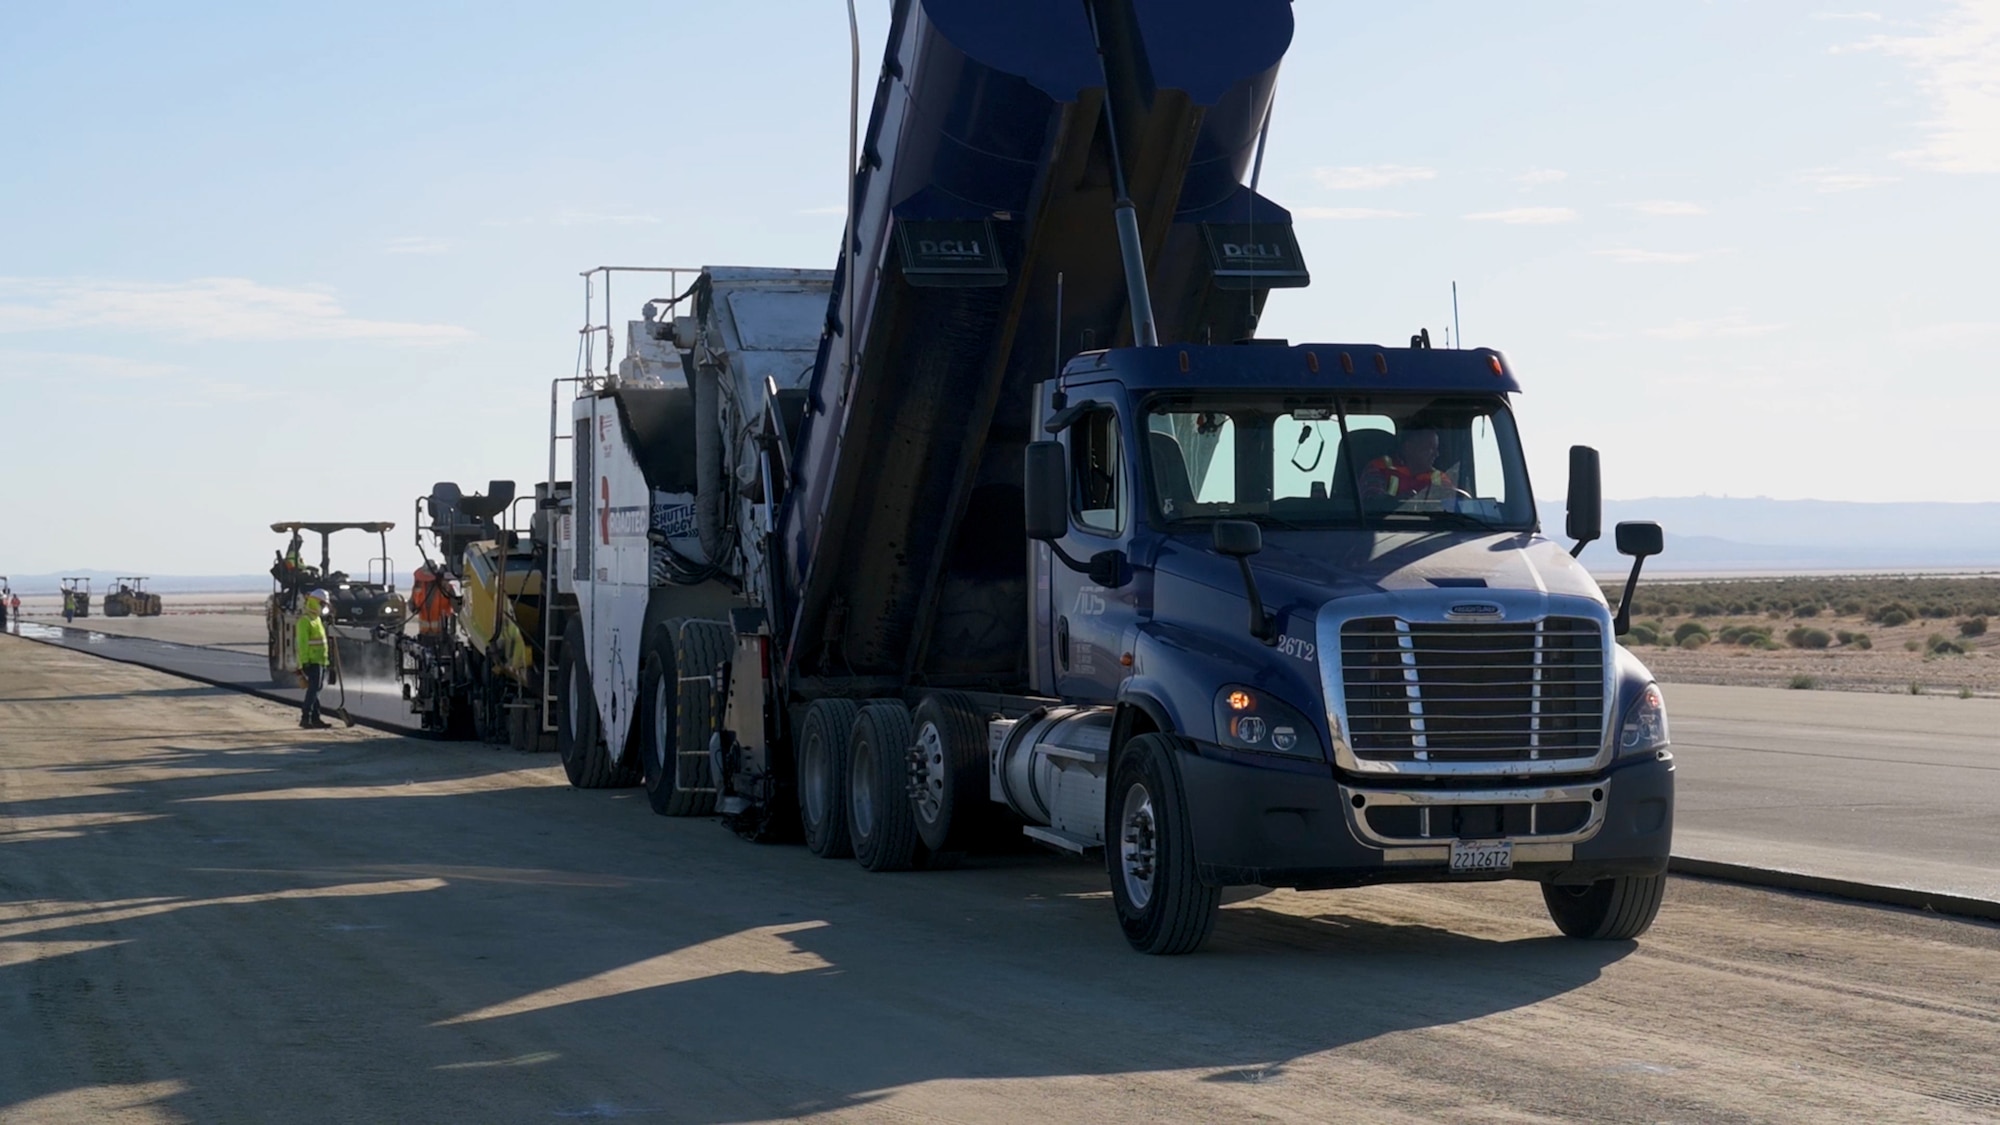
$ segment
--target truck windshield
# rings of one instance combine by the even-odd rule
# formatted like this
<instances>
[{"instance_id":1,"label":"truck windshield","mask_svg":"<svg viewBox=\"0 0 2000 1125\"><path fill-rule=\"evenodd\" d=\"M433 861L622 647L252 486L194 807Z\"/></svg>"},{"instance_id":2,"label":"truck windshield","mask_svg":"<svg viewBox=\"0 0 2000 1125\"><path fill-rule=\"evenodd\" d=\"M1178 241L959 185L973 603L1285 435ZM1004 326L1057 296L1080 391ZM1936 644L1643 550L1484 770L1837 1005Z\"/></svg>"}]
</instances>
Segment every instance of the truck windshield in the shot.
<instances>
[{"instance_id":1,"label":"truck windshield","mask_svg":"<svg viewBox=\"0 0 2000 1125\"><path fill-rule=\"evenodd\" d=\"M1386 395L1317 396L1264 394L1162 396L1149 402L1143 421L1150 454L1151 499L1156 517L1170 524L1237 517L1280 527L1481 528L1522 532L1535 527L1534 507L1512 414L1499 396Z\"/></svg>"}]
</instances>

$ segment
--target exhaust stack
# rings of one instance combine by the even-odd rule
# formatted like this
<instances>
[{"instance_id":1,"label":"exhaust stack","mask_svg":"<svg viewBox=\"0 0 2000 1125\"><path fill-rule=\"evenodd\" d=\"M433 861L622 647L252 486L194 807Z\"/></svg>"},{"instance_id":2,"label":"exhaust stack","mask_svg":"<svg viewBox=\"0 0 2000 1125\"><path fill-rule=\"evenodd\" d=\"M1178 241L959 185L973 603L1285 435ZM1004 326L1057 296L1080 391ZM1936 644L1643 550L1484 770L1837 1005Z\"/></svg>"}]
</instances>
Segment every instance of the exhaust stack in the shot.
<instances>
[{"instance_id":1,"label":"exhaust stack","mask_svg":"<svg viewBox=\"0 0 2000 1125\"><path fill-rule=\"evenodd\" d=\"M1141 77L1147 70L1138 28L1127 0L1084 0L1104 79L1106 91L1103 111L1109 140L1115 198L1114 215L1127 291L1134 343L1140 346L1157 346L1159 342L1135 206L1129 196L1115 105L1126 94L1128 105L1136 105L1146 86ZM1112 27L1111 48L1107 49L1106 24Z\"/></svg>"}]
</instances>

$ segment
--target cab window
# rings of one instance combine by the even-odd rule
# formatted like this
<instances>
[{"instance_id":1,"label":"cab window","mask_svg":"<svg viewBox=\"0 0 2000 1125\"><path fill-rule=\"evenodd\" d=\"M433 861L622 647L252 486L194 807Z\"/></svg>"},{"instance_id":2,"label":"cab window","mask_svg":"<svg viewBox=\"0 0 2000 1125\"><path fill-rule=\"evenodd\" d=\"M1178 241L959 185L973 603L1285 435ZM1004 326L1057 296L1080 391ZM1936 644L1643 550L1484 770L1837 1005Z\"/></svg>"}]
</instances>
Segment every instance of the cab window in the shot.
<instances>
[{"instance_id":1,"label":"cab window","mask_svg":"<svg viewBox=\"0 0 2000 1125\"><path fill-rule=\"evenodd\" d=\"M1070 442L1073 519L1079 529L1100 534L1113 535L1120 533L1123 527L1124 493L1119 431L1116 415L1107 409L1093 412L1077 420L1069 429Z\"/></svg>"}]
</instances>

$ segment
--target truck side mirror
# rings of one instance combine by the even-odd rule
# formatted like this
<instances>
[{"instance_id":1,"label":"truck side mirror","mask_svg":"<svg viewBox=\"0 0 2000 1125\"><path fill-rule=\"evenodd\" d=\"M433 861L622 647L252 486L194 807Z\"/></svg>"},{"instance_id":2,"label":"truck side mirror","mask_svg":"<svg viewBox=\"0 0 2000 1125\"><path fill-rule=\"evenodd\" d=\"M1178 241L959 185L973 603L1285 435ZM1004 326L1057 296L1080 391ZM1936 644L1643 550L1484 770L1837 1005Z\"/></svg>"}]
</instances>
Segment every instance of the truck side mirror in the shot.
<instances>
[{"instance_id":1,"label":"truck side mirror","mask_svg":"<svg viewBox=\"0 0 2000 1125\"><path fill-rule=\"evenodd\" d=\"M1237 560L1245 587L1249 610L1249 633L1267 645L1275 645L1278 637L1276 622L1264 609L1248 557L1260 553L1263 546L1260 524L1247 520L1216 520L1212 526L1212 544L1217 553Z\"/></svg>"},{"instance_id":2,"label":"truck side mirror","mask_svg":"<svg viewBox=\"0 0 2000 1125\"><path fill-rule=\"evenodd\" d=\"M1640 559L1663 553L1664 545L1663 531L1658 523L1647 521L1634 522L1621 522L1615 526L1615 539L1617 550L1622 554Z\"/></svg>"},{"instance_id":3,"label":"truck side mirror","mask_svg":"<svg viewBox=\"0 0 2000 1125\"><path fill-rule=\"evenodd\" d=\"M1635 559L1613 622L1615 634L1623 636L1628 630L1631 604L1645 558L1663 553L1664 537L1660 525L1653 522L1620 522L1615 529L1615 542L1620 553L1631 556Z\"/></svg>"},{"instance_id":4,"label":"truck side mirror","mask_svg":"<svg viewBox=\"0 0 2000 1125\"><path fill-rule=\"evenodd\" d=\"M1566 515L1566 534L1576 542L1571 553L1574 558L1591 542L1601 537L1602 523L1601 472L1598 452L1594 448L1579 445L1571 447Z\"/></svg>"},{"instance_id":5,"label":"truck side mirror","mask_svg":"<svg viewBox=\"0 0 2000 1125\"><path fill-rule=\"evenodd\" d=\"M1027 535L1031 540L1050 541L1062 538L1068 531L1068 488L1066 452L1059 441L1039 441L1027 444L1024 451L1024 501Z\"/></svg>"},{"instance_id":6,"label":"truck side mirror","mask_svg":"<svg viewBox=\"0 0 2000 1125\"><path fill-rule=\"evenodd\" d=\"M1217 553L1234 558L1243 558L1260 553L1262 549L1261 525L1249 520L1216 520L1212 526L1213 546Z\"/></svg>"}]
</instances>

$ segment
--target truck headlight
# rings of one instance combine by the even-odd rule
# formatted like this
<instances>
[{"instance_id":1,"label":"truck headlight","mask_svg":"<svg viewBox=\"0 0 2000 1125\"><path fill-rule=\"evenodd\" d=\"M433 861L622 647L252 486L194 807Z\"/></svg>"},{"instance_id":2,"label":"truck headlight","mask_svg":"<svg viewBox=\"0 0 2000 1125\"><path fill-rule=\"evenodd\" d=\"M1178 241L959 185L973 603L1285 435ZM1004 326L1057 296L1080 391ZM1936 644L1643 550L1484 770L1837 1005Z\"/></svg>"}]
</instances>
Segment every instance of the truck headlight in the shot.
<instances>
[{"instance_id":1,"label":"truck headlight","mask_svg":"<svg viewBox=\"0 0 2000 1125\"><path fill-rule=\"evenodd\" d=\"M1323 761L1324 753L1314 728L1305 715L1260 690L1240 685L1226 685L1218 692L1215 703L1217 742L1228 748Z\"/></svg>"},{"instance_id":2,"label":"truck headlight","mask_svg":"<svg viewBox=\"0 0 2000 1125\"><path fill-rule=\"evenodd\" d=\"M1619 754L1635 754L1655 751L1666 747L1670 742L1667 718L1662 695L1655 684L1648 684L1638 699L1628 708L1620 729Z\"/></svg>"}]
</instances>

